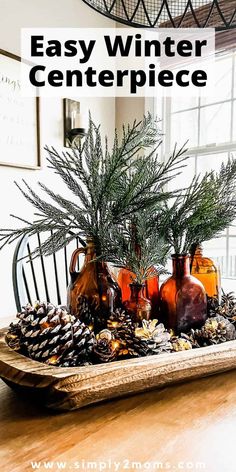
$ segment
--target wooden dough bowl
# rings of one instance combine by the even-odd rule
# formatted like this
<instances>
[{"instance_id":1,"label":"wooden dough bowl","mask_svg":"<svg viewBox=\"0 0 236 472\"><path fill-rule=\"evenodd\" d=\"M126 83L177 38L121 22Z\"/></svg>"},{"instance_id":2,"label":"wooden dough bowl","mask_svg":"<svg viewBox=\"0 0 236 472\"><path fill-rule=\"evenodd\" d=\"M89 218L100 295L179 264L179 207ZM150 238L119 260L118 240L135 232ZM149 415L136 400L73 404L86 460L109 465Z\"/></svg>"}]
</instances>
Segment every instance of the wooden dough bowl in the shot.
<instances>
[{"instance_id":1,"label":"wooden dough bowl","mask_svg":"<svg viewBox=\"0 0 236 472\"><path fill-rule=\"evenodd\" d=\"M15 389L21 391L30 398L36 397L47 407L58 410L73 410L87 405L114 398L121 397L162 387L179 382L186 381L234 369L236 365L236 341L231 341L218 345L169 354L164 354L134 359L119 361L106 364L72 368L60 368L46 365L30 359L12 350L5 341L6 328L0 330L0 377L9 385Z\"/></svg>"}]
</instances>

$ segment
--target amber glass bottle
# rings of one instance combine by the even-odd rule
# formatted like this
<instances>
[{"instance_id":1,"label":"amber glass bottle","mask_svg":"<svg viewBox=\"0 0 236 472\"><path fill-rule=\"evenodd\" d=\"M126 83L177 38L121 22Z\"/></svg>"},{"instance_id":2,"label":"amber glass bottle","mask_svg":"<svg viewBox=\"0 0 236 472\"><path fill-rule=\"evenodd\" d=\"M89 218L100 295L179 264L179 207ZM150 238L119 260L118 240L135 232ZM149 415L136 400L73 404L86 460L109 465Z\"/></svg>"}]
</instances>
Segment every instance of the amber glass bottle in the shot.
<instances>
[{"instance_id":1,"label":"amber glass bottle","mask_svg":"<svg viewBox=\"0 0 236 472\"><path fill-rule=\"evenodd\" d=\"M70 267L70 271L71 281L67 293L67 303L70 313L76 316L79 316L81 301L86 300L94 320L94 329L97 331L106 326L106 320L116 307L120 306L121 302L121 292L115 277L110 270L106 262L99 260L94 260L96 257L96 250L94 242L92 239L88 239L86 248L82 248L76 249L72 255ZM76 271L76 264L80 253L84 253L85 257L83 266L79 272Z\"/></svg>"},{"instance_id":2,"label":"amber glass bottle","mask_svg":"<svg viewBox=\"0 0 236 472\"><path fill-rule=\"evenodd\" d=\"M159 284L159 278L158 273L153 266L150 270L151 274L156 273L156 275L149 278L145 281L144 296L149 299L153 308L157 307L158 302ZM130 284L132 283L132 279L135 279L135 274L127 269L123 268L119 270L118 277L118 283L121 289L122 297L122 302L129 300L131 295L131 291Z\"/></svg>"},{"instance_id":3,"label":"amber glass bottle","mask_svg":"<svg viewBox=\"0 0 236 472\"><path fill-rule=\"evenodd\" d=\"M151 311L151 304L149 300L144 296L145 284L140 284L133 283L129 285L131 294L130 299L124 302L124 306L128 312L132 317L134 322L141 325L143 319L149 320Z\"/></svg>"},{"instance_id":4,"label":"amber glass bottle","mask_svg":"<svg viewBox=\"0 0 236 472\"><path fill-rule=\"evenodd\" d=\"M202 283L190 274L189 255L172 255L173 273L171 277L162 284L160 291L160 318L167 328L173 329L176 333L187 332L192 328L199 327L205 322L207 314L207 308L206 293Z\"/></svg>"},{"instance_id":5,"label":"amber glass bottle","mask_svg":"<svg viewBox=\"0 0 236 472\"><path fill-rule=\"evenodd\" d=\"M199 280L203 285L205 289L208 296L211 297L217 297L220 302L221 290L221 283L220 270L211 259L203 256L203 251L202 246L198 246L195 253L191 266L191 274Z\"/></svg>"}]
</instances>

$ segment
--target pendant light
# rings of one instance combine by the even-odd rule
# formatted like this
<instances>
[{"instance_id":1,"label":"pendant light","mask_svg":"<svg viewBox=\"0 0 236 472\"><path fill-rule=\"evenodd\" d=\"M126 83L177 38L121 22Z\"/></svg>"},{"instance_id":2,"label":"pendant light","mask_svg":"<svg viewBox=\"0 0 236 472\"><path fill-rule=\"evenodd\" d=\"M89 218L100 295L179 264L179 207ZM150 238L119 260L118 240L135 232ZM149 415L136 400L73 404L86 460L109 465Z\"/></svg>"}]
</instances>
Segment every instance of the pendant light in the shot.
<instances>
[{"instance_id":1,"label":"pendant light","mask_svg":"<svg viewBox=\"0 0 236 472\"><path fill-rule=\"evenodd\" d=\"M176 28L185 27L197 27L201 28L208 27L213 27L218 31L236 27L236 0L176 0L82 0L88 5L98 12L116 21L135 27L151 27L149 28L162 27Z\"/></svg>"}]
</instances>

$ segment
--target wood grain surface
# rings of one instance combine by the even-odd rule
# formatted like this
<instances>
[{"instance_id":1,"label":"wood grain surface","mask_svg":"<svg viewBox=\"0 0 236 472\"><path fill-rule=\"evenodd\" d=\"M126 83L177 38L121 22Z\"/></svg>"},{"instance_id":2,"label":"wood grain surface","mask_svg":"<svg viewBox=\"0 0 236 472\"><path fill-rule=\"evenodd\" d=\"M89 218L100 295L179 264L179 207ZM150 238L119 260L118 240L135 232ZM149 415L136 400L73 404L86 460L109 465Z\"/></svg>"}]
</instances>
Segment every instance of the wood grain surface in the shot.
<instances>
[{"instance_id":1,"label":"wood grain surface","mask_svg":"<svg viewBox=\"0 0 236 472\"><path fill-rule=\"evenodd\" d=\"M66 471L79 470L74 468L76 462L95 461L108 464L108 460L122 463L120 470L147 470L144 464L157 461L171 464L171 469L158 469L176 471L203 470L207 472L235 472L236 388L236 370L228 373L218 375L154 391L83 408L73 412L55 413L41 407L36 403L20 397L0 381L0 456L1 472L24 472L32 471L31 461L41 463L40 471L46 471L43 465L44 461L64 463ZM141 463L141 468L126 469L127 461ZM111 467L103 470L116 471L112 461ZM198 463L204 463L204 468L198 469ZM60 470L54 465L53 470Z\"/></svg>"},{"instance_id":2,"label":"wood grain surface","mask_svg":"<svg viewBox=\"0 0 236 472\"><path fill-rule=\"evenodd\" d=\"M48 366L25 357L10 349L5 342L5 329L0 331L0 377L10 385L20 390L30 398L34 395L48 407L60 410L72 410L90 404L113 398L130 395L147 390L151 390L175 383L193 379L236 368L236 341L229 342L215 346L171 354L167 354L123 361L107 364L76 368L60 368Z\"/></svg>"}]
</instances>

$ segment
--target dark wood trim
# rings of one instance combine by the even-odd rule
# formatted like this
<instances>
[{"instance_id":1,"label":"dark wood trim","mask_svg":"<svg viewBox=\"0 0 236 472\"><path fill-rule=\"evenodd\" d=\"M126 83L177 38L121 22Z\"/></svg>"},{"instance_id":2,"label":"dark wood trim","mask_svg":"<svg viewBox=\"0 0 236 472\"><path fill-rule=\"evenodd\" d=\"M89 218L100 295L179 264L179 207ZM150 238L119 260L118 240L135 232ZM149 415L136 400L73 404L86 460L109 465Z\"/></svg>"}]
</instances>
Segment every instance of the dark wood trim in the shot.
<instances>
[{"instance_id":1,"label":"dark wood trim","mask_svg":"<svg viewBox=\"0 0 236 472\"><path fill-rule=\"evenodd\" d=\"M175 17L174 20L175 27L187 28L191 28L202 27L200 28L210 27L218 29L220 33L221 30L225 32L228 30L232 31L233 28L236 28L236 7L235 0L220 0L216 1L210 1L206 4L202 6L191 11L188 4L186 7L186 14ZM170 21L165 21L159 26L161 27L170 28L174 26Z\"/></svg>"},{"instance_id":2,"label":"dark wood trim","mask_svg":"<svg viewBox=\"0 0 236 472\"><path fill-rule=\"evenodd\" d=\"M231 30L221 31L216 33L215 38L215 44L216 52L224 50L235 49L236 49L236 29L229 29Z\"/></svg>"},{"instance_id":3,"label":"dark wood trim","mask_svg":"<svg viewBox=\"0 0 236 472\"><path fill-rule=\"evenodd\" d=\"M17 61L22 62L22 60L20 56L14 54L9 52L2 49L0 49L0 54L3 55L4 55L12 59L17 60Z\"/></svg>"},{"instance_id":4,"label":"dark wood trim","mask_svg":"<svg viewBox=\"0 0 236 472\"><path fill-rule=\"evenodd\" d=\"M20 164L9 163L2 161L0 161L0 166L18 168L26 169L31 170L37 170L41 169L42 162L41 161L41 150L40 145L41 147L40 125L40 99L39 97L35 97L36 103L35 102L36 120L36 137L37 141L36 148L36 164L32 166L28 165ZM23 62L27 64L31 65L34 64L30 62L23 59L19 56L8 51L1 49L0 50L0 55L2 55L17 61L19 62Z\"/></svg>"}]
</instances>

